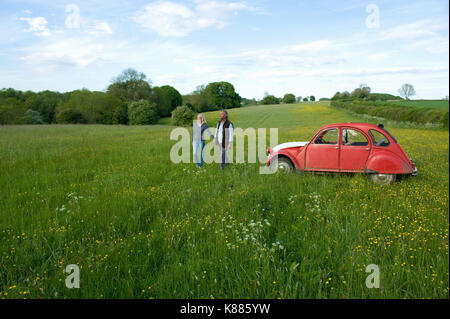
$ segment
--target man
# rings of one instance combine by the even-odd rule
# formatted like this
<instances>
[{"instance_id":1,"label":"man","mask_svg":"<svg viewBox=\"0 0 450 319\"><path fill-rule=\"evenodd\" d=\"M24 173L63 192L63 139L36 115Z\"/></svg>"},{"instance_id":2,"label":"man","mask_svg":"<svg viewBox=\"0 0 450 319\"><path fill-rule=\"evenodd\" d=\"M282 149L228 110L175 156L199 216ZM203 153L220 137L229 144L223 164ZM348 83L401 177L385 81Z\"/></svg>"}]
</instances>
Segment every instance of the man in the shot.
<instances>
[{"instance_id":1,"label":"man","mask_svg":"<svg viewBox=\"0 0 450 319\"><path fill-rule=\"evenodd\" d=\"M218 123L216 128L216 132L214 138L214 143L219 145L221 150L221 162L220 166L222 170L228 162L226 151L232 148L233 138L233 125L228 119L228 112L225 110L221 110L220 115L220 119Z\"/></svg>"}]
</instances>

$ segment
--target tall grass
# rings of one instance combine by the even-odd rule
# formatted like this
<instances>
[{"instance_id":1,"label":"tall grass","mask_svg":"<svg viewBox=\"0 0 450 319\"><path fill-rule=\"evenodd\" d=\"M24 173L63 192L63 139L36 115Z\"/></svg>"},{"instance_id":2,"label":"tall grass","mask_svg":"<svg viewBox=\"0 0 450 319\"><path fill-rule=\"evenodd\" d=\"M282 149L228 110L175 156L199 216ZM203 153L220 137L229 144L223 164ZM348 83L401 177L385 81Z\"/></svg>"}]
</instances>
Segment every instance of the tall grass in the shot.
<instances>
[{"instance_id":1,"label":"tall grass","mask_svg":"<svg viewBox=\"0 0 450 319\"><path fill-rule=\"evenodd\" d=\"M348 110L359 114L363 114L371 116L382 117L386 119L401 122L411 122L421 124L437 124L447 128L449 127L449 113L448 109L440 109L433 107L412 107L407 104L401 104L359 101L354 101L350 102L332 101L330 105L334 107Z\"/></svg>"},{"instance_id":2,"label":"tall grass","mask_svg":"<svg viewBox=\"0 0 450 319\"><path fill-rule=\"evenodd\" d=\"M390 186L373 185L364 175L259 175L259 164L234 164L221 171L218 164L210 164L198 169L192 164L172 164L168 154L175 141L169 141L171 126L0 126L0 298L319 298L449 298L448 131L387 127L419 167L419 176L402 180ZM358 121L362 119L318 102L313 105L256 106L230 110L230 118L238 127L279 127L280 142L309 139L321 125L344 121ZM80 289L66 289L64 268L69 264L78 264L81 269ZM381 272L380 289L367 289L365 267L377 263ZM211 127L215 125L218 112L206 114Z\"/></svg>"}]
</instances>

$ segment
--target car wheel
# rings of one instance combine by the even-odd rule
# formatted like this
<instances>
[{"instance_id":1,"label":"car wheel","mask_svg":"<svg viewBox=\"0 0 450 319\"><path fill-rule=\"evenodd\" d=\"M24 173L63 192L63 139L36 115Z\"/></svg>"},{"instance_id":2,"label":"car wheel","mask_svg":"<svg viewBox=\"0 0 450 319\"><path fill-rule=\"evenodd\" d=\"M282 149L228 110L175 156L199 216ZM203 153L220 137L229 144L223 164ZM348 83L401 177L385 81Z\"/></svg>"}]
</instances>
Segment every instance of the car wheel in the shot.
<instances>
[{"instance_id":1,"label":"car wheel","mask_svg":"<svg viewBox=\"0 0 450 319\"><path fill-rule=\"evenodd\" d=\"M393 183L396 179L396 175L394 174L370 174L370 178L374 183L378 184L385 185Z\"/></svg>"},{"instance_id":2,"label":"car wheel","mask_svg":"<svg viewBox=\"0 0 450 319\"><path fill-rule=\"evenodd\" d=\"M282 157L280 158L274 159L271 163L271 164L272 169L277 169L277 172L280 172L286 174L291 173L294 169L294 168L290 160L286 158Z\"/></svg>"}]
</instances>

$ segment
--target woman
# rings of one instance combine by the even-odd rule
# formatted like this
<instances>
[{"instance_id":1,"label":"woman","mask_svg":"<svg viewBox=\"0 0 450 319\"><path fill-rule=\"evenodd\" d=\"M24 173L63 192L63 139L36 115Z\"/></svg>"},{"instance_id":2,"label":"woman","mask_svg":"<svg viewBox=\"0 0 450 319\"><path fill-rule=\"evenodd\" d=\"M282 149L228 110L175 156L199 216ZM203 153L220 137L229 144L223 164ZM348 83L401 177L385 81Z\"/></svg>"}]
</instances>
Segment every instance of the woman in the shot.
<instances>
[{"instance_id":1,"label":"woman","mask_svg":"<svg viewBox=\"0 0 450 319\"><path fill-rule=\"evenodd\" d=\"M203 114L197 114L197 120L193 126L193 150L194 160L196 164L199 169L203 164L203 150L205 145L205 141L203 135L205 129L211 137L214 138L213 134L210 131ZM200 150L200 161L198 158L199 152Z\"/></svg>"}]
</instances>

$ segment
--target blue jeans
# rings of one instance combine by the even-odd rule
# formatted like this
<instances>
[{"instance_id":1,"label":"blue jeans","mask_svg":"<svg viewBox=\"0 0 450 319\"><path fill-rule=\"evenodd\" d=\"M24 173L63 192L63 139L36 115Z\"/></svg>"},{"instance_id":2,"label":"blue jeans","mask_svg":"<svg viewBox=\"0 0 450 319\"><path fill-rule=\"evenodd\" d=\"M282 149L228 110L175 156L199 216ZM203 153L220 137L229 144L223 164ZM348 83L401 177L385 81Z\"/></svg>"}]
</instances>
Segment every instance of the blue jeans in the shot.
<instances>
[{"instance_id":1,"label":"blue jeans","mask_svg":"<svg viewBox=\"0 0 450 319\"><path fill-rule=\"evenodd\" d=\"M204 140L202 141L193 141L193 150L194 162L198 165L196 166L201 167L203 164L203 150L205 146L205 142ZM198 158L198 152L200 147L200 161Z\"/></svg>"}]
</instances>

